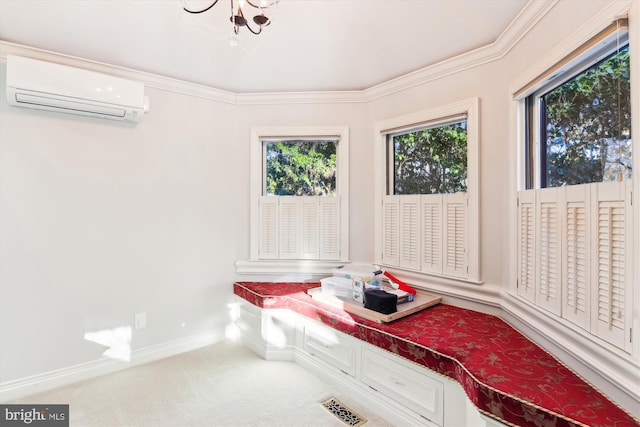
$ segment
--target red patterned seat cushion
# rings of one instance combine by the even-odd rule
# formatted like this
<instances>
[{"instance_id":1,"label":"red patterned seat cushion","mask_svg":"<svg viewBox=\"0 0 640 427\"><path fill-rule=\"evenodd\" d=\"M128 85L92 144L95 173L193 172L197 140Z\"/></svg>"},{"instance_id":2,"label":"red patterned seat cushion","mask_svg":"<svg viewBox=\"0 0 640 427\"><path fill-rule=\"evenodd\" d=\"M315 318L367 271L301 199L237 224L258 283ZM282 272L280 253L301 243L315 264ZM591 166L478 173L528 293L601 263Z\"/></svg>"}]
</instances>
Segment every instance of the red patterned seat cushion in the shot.
<instances>
[{"instance_id":1,"label":"red patterned seat cushion","mask_svg":"<svg viewBox=\"0 0 640 427\"><path fill-rule=\"evenodd\" d=\"M640 426L639 422L541 348L498 317L445 304L441 304L387 324L379 324L316 301L306 294L307 289L317 287L319 283L239 282L234 285L234 293L255 305L264 308L285 308L314 319L345 333L408 359L459 382L470 399L479 410L502 421L522 426L616 426Z\"/></svg>"}]
</instances>

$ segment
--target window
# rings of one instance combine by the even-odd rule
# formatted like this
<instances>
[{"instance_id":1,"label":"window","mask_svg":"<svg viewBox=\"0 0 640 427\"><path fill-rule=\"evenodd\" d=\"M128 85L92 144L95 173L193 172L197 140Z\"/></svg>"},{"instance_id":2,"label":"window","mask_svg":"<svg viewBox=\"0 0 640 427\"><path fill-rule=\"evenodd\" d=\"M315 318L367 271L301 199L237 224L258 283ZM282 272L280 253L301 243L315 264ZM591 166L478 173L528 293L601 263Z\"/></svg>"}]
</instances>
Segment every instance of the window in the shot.
<instances>
[{"instance_id":1,"label":"window","mask_svg":"<svg viewBox=\"0 0 640 427\"><path fill-rule=\"evenodd\" d=\"M476 98L378 123L376 134L380 135L379 152L380 172L376 191L382 202L376 214L376 223L380 230L376 243L377 262L382 265L432 275L477 283L479 279L478 256L478 130L477 125L478 101Z\"/></svg>"},{"instance_id":2,"label":"window","mask_svg":"<svg viewBox=\"0 0 640 427\"><path fill-rule=\"evenodd\" d=\"M527 188L543 188L611 181L617 178L631 178L631 127L629 50L627 30L618 29L620 22L603 33L595 37L578 57L553 69L554 73L531 91L525 101L527 111L526 130L529 141L526 153L527 177Z\"/></svg>"},{"instance_id":3,"label":"window","mask_svg":"<svg viewBox=\"0 0 640 427\"><path fill-rule=\"evenodd\" d=\"M348 128L338 127L298 128L298 127L256 128L252 130L251 161L251 221L250 260L236 262L237 271L241 273L274 272L283 273L304 271L310 273L329 272L333 266L341 265L349 259L348 218L348 183L349 141Z\"/></svg>"},{"instance_id":4,"label":"window","mask_svg":"<svg viewBox=\"0 0 640 427\"><path fill-rule=\"evenodd\" d=\"M466 117L449 124L438 124L414 130L388 134L389 151L388 164L391 169L389 174L390 184L389 194L440 194L466 192L467 188L467 126Z\"/></svg>"},{"instance_id":5,"label":"window","mask_svg":"<svg viewBox=\"0 0 640 427\"><path fill-rule=\"evenodd\" d=\"M270 140L266 139L262 141L265 152L263 157L265 161L265 165L263 169L265 173L263 195L270 196L334 196L336 192L336 171L337 139L317 140L286 139L282 140Z\"/></svg>"},{"instance_id":6,"label":"window","mask_svg":"<svg viewBox=\"0 0 640 427\"><path fill-rule=\"evenodd\" d=\"M631 340L633 234L631 140L629 49L625 19L615 22L569 54L514 95L521 108L525 128L522 134L524 186L518 193L517 282L517 296L564 322L579 327L601 340L630 352Z\"/></svg>"},{"instance_id":7,"label":"window","mask_svg":"<svg viewBox=\"0 0 640 427\"><path fill-rule=\"evenodd\" d=\"M627 178L631 178L631 131L629 49L628 44L566 82L541 95L539 103L541 122L540 166L541 188L596 182L611 181L616 179L618 173Z\"/></svg>"}]
</instances>

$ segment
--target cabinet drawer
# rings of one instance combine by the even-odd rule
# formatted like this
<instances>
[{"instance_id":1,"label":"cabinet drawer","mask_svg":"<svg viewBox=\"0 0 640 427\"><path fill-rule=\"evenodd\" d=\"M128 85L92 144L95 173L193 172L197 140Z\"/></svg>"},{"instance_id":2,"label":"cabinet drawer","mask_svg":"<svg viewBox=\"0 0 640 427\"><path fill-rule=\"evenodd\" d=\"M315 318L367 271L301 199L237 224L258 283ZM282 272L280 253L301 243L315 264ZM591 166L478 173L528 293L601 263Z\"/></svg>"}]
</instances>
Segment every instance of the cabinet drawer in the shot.
<instances>
[{"instance_id":1,"label":"cabinet drawer","mask_svg":"<svg viewBox=\"0 0 640 427\"><path fill-rule=\"evenodd\" d=\"M355 345L345 336L332 329L323 327L315 327L312 325L307 325L304 329L303 349L308 353L313 355L340 370L352 376L355 376L356 357L355 354Z\"/></svg>"},{"instance_id":2,"label":"cabinet drawer","mask_svg":"<svg viewBox=\"0 0 640 427\"><path fill-rule=\"evenodd\" d=\"M444 387L443 383L412 366L410 362L403 363L393 360L385 354L366 348L362 348L362 381L366 384L390 398L439 425L443 425L444 417L443 412L444 408L443 401Z\"/></svg>"}]
</instances>

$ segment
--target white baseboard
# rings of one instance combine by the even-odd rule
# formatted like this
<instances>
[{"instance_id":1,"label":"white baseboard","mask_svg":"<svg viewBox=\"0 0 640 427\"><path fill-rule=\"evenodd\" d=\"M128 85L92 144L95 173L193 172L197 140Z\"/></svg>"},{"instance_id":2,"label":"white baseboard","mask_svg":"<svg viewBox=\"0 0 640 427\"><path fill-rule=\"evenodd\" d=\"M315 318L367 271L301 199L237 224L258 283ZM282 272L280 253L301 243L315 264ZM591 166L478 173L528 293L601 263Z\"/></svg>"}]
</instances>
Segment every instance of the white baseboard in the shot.
<instances>
[{"instance_id":1,"label":"white baseboard","mask_svg":"<svg viewBox=\"0 0 640 427\"><path fill-rule=\"evenodd\" d=\"M105 357L88 362L35 375L4 382L0 384L0 402L7 402L34 394L117 371L168 357L226 340L225 330L221 329L210 333L195 335L132 351L130 362L119 361Z\"/></svg>"},{"instance_id":2,"label":"white baseboard","mask_svg":"<svg viewBox=\"0 0 640 427\"><path fill-rule=\"evenodd\" d=\"M283 348L268 345L264 341L257 339L254 335L244 332L240 332L240 341L255 353L265 360L274 361L294 361L294 350L292 346L288 346Z\"/></svg>"}]
</instances>

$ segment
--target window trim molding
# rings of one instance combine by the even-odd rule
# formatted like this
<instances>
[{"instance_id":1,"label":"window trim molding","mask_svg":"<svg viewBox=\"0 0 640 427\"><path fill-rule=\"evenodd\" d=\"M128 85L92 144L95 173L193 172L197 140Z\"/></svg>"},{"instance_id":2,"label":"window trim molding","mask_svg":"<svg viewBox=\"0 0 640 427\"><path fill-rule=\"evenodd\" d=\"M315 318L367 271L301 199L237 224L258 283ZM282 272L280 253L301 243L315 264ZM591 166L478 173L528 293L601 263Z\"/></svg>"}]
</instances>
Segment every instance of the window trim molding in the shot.
<instances>
[{"instance_id":1,"label":"window trim molding","mask_svg":"<svg viewBox=\"0 0 640 427\"><path fill-rule=\"evenodd\" d=\"M624 16L628 16L632 5L632 0L617 2L613 2L596 15L582 25L580 29L561 41L546 55L539 60L532 66L528 67L519 77L513 80L510 91L514 100L519 101L528 95L528 91L525 90L536 78L544 74L555 65L562 61L606 28L616 19Z\"/></svg>"},{"instance_id":2,"label":"window trim molding","mask_svg":"<svg viewBox=\"0 0 640 427\"><path fill-rule=\"evenodd\" d=\"M480 162L479 151L479 98L475 97L440 106L375 122L373 135L375 172L374 183L375 207L374 211L375 241L375 259L377 264L384 264L381 259L382 249L382 236L380 230L382 230L382 202L387 190L387 181L386 177L387 169L386 159L387 147L387 133L395 129L409 128L427 122L436 122L440 119L462 114L467 114L467 187L469 228L467 248L469 252L468 261L469 270L467 283L480 284L480 244L479 201L480 181L479 166Z\"/></svg>"},{"instance_id":3,"label":"window trim molding","mask_svg":"<svg viewBox=\"0 0 640 427\"><path fill-rule=\"evenodd\" d=\"M638 43L636 37L637 30L633 29L636 13L633 8L635 3L630 0L626 0L618 2L612 2L586 22L577 30L559 42L555 47L513 79L509 87L512 100L512 114L515 114L516 131L514 136L515 144L515 166L515 184L510 187L513 197L511 205L513 208L510 217L515 219L517 192L529 188L539 188L540 184L539 180L534 177L529 183L526 178L527 162L524 142L526 138L530 138L531 149L534 156L530 160L539 163L540 159L535 157L539 152L536 142L538 135L526 135L527 129L525 118L526 109L525 102L531 91L523 90L537 78L569 56L576 50L587 43L617 20L623 17L630 18L632 26L629 30L629 43L631 51L631 73L632 77L635 70L637 48L633 45ZM632 90L632 124L640 115L638 105L634 98ZM517 273L514 268L510 275L512 285L511 289L515 289L515 280ZM637 152L640 145L637 138L633 142L632 152ZM639 169L640 157L633 159L634 170ZM515 232L516 225L514 220L511 230ZM636 81L632 78L631 88ZM637 178L631 178L637 183ZM640 272L640 263L637 268ZM640 243L635 245L640 248ZM638 348L640 352L640 342Z\"/></svg>"},{"instance_id":4,"label":"window trim molding","mask_svg":"<svg viewBox=\"0 0 640 427\"><path fill-rule=\"evenodd\" d=\"M300 271L300 266L304 264L306 269L317 260L280 260L265 262L259 259L259 228L260 218L258 201L263 189L263 152L261 140L277 138L314 137L322 138L333 137L339 138L337 149L337 164L336 189L341 199L340 210L340 227L342 235L340 241L340 263L348 262L349 256L349 126L286 126L282 127L251 127L250 165L250 249L249 264L256 264L250 268L246 262L236 262L237 272L244 272L259 273L262 265L266 266L279 265L280 271ZM318 263L329 265L326 261L318 260Z\"/></svg>"},{"instance_id":5,"label":"window trim molding","mask_svg":"<svg viewBox=\"0 0 640 427\"><path fill-rule=\"evenodd\" d=\"M559 74L557 78L551 77L543 85L539 85L526 92L525 98L514 98L521 106L519 112L522 116L524 127L520 135L519 144L524 144L525 148L521 151L525 157L521 160L525 166L520 173L524 175L523 180L525 184L524 188L519 187L518 190L529 189L554 188L548 184L547 153L548 149L547 132L547 116L546 112L548 107L546 96L596 67L603 61L625 49L630 49L628 37L628 27L619 31L624 33L620 44L616 46L614 43L594 44L590 41L587 50L583 44L577 50L583 56L570 55L576 65ZM616 21L600 33L611 32L611 27L619 21L627 21L627 17ZM612 34L617 35L618 31L614 30Z\"/></svg>"},{"instance_id":6,"label":"window trim molding","mask_svg":"<svg viewBox=\"0 0 640 427\"><path fill-rule=\"evenodd\" d=\"M524 140L526 136L524 122L524 97L514 97L517 91L587 41L613 21L623 16L628 16L630 24L629 35L631 78L632 89L640 81L637 77L640 69L640 32L637 24L640 17L640 2L628 1L612 2L577 29L559 42L549 53L539 59L514 78L509 86L511 99L510 114L513 124L510 136L515 143L511 144L509 172L511 178L509 188L510 197L509 232L511 238L509 244L509 282L502 292L501 306L510 321L520 325L530 332L562 358L574 363L578 360L583 365L577 372L586 376L600 387L607 389L629 406L637 402L640 395L632 386L637 383L637 363L640 359L640 331L637 314L632 318L632 345L631 354L626 354L610 345L602 343L572 324L560 321L518 296L516 284L518 275L517 250L518 243L517 198L518 192L526 189ZM636 208L631 219L634 227L631 244L636 252L640 246L640 217ZM632 124L640 123L640 95L632 90L631 103ZM634 171L632 178L633 188L640 189L640 156L633 156ZM632 206L640 206L640 191L633 191ZM640 263L635 263L631 271L634 278L640 277ZM640 138L634 138L632 149L634 153L640 152ZM634 296L640 289L635 280L633 288ZM599 367L615 367L615 369L604 369ZM531 329L526 325L537 325Z\"/></svg>"}]
</instances>

